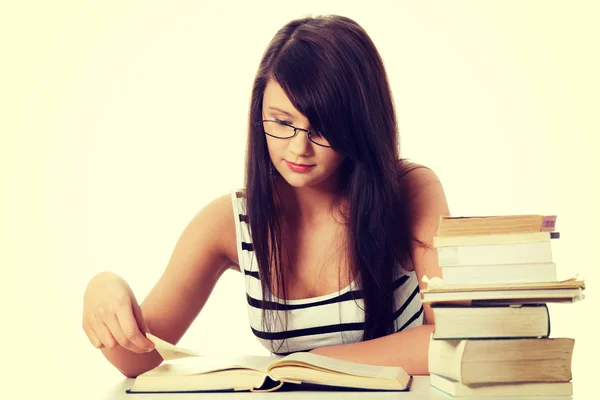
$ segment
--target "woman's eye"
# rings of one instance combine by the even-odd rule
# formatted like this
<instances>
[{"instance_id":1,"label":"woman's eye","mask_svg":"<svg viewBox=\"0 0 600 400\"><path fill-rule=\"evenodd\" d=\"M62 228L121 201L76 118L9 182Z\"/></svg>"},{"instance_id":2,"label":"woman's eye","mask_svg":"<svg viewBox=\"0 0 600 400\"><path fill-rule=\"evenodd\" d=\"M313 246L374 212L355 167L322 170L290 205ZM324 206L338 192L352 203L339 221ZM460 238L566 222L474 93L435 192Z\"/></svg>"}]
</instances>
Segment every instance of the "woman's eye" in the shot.
<instances>
[{"instance_id":1,"label":"woman's eye","mask_svg":"<svg viewBox=\"0 0 600 400\"><path fill-rule=\"evenodd\" d=\"M286 121L282 120L276 118L275 120L277 120L275 121L281 124L291 125L291 122L290 121Z\"/></svg>"}]
</instances>

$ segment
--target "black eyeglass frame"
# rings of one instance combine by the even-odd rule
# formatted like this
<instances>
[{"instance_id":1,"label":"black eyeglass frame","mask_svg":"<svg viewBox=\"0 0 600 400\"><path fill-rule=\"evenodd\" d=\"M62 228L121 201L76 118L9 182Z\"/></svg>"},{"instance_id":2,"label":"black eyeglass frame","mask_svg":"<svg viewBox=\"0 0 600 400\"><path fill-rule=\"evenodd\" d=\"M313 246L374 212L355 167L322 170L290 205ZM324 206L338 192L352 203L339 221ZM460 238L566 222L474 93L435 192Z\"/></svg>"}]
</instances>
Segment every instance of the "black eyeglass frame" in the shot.
<instances>
[{"instance_id":1,"label":"black eyeglass frame","mask_svg":"<svg viewBox=\"0 0 600 400\"><path fill-rule=\"evenodd\" d=\"M290 139L296 136L298 131L302 131L306 132L309 140L313 143L319 146L327 148L331 148L331 145L325 145L317 143L310 137L313 132L320 132L316 130L305 129L296 127L290 124L274 120L263 120L259 123L257 123L257 126L262 126L265 134L272 137L280 139ZM282 125L290 127L294 129L294 134L291 136L282 138L274 135L270 134L264 130L263 122L273 122Z\"/></svg>"}]
</instances>

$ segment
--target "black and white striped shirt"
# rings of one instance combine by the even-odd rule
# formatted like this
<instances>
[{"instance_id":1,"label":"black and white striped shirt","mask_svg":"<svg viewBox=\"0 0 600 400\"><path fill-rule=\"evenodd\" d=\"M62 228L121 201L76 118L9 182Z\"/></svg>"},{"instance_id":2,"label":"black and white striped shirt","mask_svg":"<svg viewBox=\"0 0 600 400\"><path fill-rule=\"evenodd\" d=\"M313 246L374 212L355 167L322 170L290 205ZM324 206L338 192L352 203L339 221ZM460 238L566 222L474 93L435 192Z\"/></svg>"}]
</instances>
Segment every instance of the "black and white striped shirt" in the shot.
<instances>
[{"instance_id":1,"label":"black and white striped shirt","mask_svg":"<svg viewBox=\"0 0 600 400\"><path fill-rule=\"evenodd\" d=\"M237 251L240 269L244 277L250 327L257 338L274 356L283 356L292 352L307 351L320 347L355 342L362 340L364 317L364 304L355 282L337 292L312 298L291 300L284 301L271 294L272 300L281 304L279 314L272 319L279 325L271 328L271 332L264 332L261 323L263 314L261 309L262 291L256 258L252 248L249 227L247 223L245 199L241 191L232 191L233 210L236 224ZM400 265L395 272L395 332L418 326L423 324L423 308L419 293L418 280L414 271L406 271ZM288 313L288 323L287 330L283 330L282 322L286 317L280 313ZM277 350L285 338L285 345Z\"/></svg>"}]
</instances>

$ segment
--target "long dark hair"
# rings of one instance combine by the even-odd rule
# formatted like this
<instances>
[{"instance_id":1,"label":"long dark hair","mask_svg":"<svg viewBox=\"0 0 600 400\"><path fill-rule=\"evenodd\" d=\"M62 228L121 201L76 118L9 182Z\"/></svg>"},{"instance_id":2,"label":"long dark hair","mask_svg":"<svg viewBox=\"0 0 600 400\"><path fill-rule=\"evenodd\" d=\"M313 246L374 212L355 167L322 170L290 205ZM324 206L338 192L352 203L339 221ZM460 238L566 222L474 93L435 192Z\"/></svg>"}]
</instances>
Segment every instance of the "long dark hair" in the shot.
<instances>
[{"instance_id":1,"label":"long dark hair","mask_svg":"<svg viewBox=\"0 0 600 400\"><path fill-rule=\"evenodd\" d=\"M281 267L281 214L276 201L279 197L274 181L273 168L261 123L263 96L267 82L272 78L280 85L292 103L329 142L334 150L344 156L335 197L347 199L349 207L344 219L348 229L346 257L363 296L365 317L363 341L383 336L393 332L393 268L408 259L411 238L405 213L405 200L401 182L410 164L399 156L398 130L393 101L383 63L374 44L363 28L350 18L334 15L294 19L279 30L269 44L263 56L254 81L250 110L245 182L248 220L262 284L263 300L263 326L267 332L271 328L265 303L275 282L285 298L284 271Z\"/></svg>"}]
</instances>

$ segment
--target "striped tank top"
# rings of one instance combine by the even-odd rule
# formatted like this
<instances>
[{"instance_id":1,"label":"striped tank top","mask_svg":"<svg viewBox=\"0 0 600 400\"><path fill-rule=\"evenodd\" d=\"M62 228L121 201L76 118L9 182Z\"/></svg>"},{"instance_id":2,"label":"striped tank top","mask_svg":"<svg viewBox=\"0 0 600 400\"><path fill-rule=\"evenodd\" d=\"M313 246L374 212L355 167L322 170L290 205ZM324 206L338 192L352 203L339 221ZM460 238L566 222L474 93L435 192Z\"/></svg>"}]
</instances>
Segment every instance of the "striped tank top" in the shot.
<instances>
[{"instance_id":1,"label":"striped tank top","mask_svg":"<svg viewBox=\"0 0 600 400\"><path fill-rule=\"evenodd\" d=\"M315 348L361 341L363 334L364 312L364 302L360 297L358 285L354 282L337 292L311 298L282 301L270 292L271 300L281 304L280 310L267 312L280 313L270 320L277 322L278 326L271 327L271 332L264 332L262 325L263 312L261 308L262 290L256 258L252 248L250 231L247 221L245 199L241 191L231 192L236 229L237 252L240 270L244 277L249 321L253 333L261 344L274 356L284 356L294 352L309 351ZM423 321L423 308L419 292L418 279L414 271L407 271L398 265L394 274L395 305L394 322L395 332L422 325ZM283 322L286 318L281 313L287 313L287 330L284 330Z\"/></svg>"}]
</instances>

